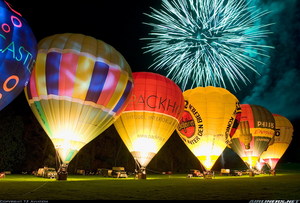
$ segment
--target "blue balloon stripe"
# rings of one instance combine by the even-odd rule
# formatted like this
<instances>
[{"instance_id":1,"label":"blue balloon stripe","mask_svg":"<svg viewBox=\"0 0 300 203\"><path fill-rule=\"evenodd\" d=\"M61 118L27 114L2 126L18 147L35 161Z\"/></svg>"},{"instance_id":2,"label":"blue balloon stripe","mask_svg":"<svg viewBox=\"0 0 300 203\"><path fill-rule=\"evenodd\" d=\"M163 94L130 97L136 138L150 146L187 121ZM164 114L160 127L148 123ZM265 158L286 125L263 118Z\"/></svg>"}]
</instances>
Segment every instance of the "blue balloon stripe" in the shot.
<instances>
[{"instance_id":1,"label":"blue balloon stripe","mask_svg":"<svg viewBox=\"0 0 300 203\"><path fill-rule=\"evenodd\" d=\"M128 81L124 92L123 93L123 94L117 105L115 107L113 111L116 112L118 112L123 106L124 108L124 104L126 100L126 99L130 98L128 96L130 93L133 85L131 81Z\"/></svg>"},{"instance_id":2,"label":"blue balloon stripe","mask_svg":"<svg viewBox=\"0 0 300 203\"><path fill-rule=\"evenodd\" d=\"M58 95L59 91L59 74L60 64L62 56L62 54L57 52L52 52L47 55L46 64L46 80L47 94L50 95L50 94L54 95Z\"/></svg>"},{"instance_id":3,"label":"blue balloon stripe","mask_svg":"<svg viewBox=\"0 0 300 203\"><path fill-rule=\"evenodd\" d=\"M103 89L107 76L109 70L109 66L106 64L102 62L96 62L95 65L92 76L90 84L87 95L85 100L87 101L91 101L92 102L97 103Z\"/></svg>"}]
</instances>

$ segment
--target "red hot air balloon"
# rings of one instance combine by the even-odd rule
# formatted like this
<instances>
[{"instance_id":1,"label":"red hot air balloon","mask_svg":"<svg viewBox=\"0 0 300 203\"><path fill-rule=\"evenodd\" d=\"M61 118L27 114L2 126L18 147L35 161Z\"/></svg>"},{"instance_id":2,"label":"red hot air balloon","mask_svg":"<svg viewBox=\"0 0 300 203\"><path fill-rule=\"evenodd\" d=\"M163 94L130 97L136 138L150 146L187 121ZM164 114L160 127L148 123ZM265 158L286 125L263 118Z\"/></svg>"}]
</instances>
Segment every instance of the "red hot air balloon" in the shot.
<instances>
[{"instance_id":1,"label":"red hot air balloon","mask_svg":"<svg viewBox=\"0 0 300 203\"><path fill-rule=\"evenodd\" d=\"M134 72L133 77L134 86L131 99L126 108L122 113L120 117L114 124L121 138L133 156L139 168L139 170L145 174L145 168L166 142L173 133L179 122L184 106L184 101L181 89L171 80L159 74L147 72Z\"/></svg>"}]
</instances>

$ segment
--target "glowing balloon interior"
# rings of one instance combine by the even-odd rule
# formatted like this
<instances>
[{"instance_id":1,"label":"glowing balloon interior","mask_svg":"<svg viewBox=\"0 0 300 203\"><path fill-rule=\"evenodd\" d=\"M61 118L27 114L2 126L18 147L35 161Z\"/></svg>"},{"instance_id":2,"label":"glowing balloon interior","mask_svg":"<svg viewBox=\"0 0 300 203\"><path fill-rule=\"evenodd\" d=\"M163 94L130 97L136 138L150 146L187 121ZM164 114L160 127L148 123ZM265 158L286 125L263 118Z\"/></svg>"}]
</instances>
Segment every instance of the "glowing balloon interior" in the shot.
<instances>
[{"instance_id":1,"label":"glowing balloon interior","mask_svg":"<svg viewBox=\"0 0 300 203\"><path fill-rule=\"evenodd\" d=\"M280 159L284 154L288 148L292 140L294 129L292 123L285 117L277 114L273 114L275 121L276 130L274 138L271 141L267 150L263 152L260 158L264 160L269 166L271 170L274 170L277 164Z\"/></svg>"},{"instance_id":2,"label":"glowing balloon interior","mask_svg":"<svg viewBox=\"0 0 300 203\"><path fill-rule=\"evenodd\" d=\"M37 119L52 141L63 163L68 164L82 147L98 136L114 122L123 110L128 102L133 84L131 69L122 55L109 45L92 37L76 34L67 33L54 35L41 40L38 45L38 52L37 61L25 92L29 104Z\"/></svg>"},{"instance_id":3,"label":"glowing balloon interior","mask_svg":"<svg viewBox=\"0 0 300 203\"><path fill-rule=\"evenodd\" d=\"M37 42L33 33L31 29L26 21L21 15L21 14L11 8L11 7L7 2L0 0L0 69L0 111L4 108L21 93L28 82L34 62L35 62L37 51Z\"/></svg>"},{"instance_id":4,"label":"glowing balloon interior","mask_svg":"<svg viewBox=\"0 0 300 203\"><path fill-rule=\"evenodd\" d=\"M177 131L182 140L205 168L209 172L226 147L238 125L240 114L240 107L238 99L226 89L215 87L196 87L198 88L188 90L183 93L185 101L185 110L178 126Z\"/></svg>"},{"instance_id":5,"label":"glowing balloon interior","mask_svg":"<svg viewBox=\"0 0 300 203\"><path fill-rule=\"evenodd\" d=\"M241 104L242 113L241 116L240 124L229 145L230 148L237 153L250 169L254 167L257 163L261 155L267 148L270 141L273 137L275 132L275 121L273 116L271 112L262 106L246 104Z\"/></svg>"},{"instance_id":6,"label":"glowing balloon interior","mask_svg":"<svg viewBox=\"0 0 300 203\"><path fill-rule=\"evenodd\" d=\"M183 110L183 106L184 102L181 90L174 82L164 76L155 73L145 72L135 72L133 75L134 84L133 93L130 101L118 120L114 124L120 136L131 153L142 169L145 168L169 138L177 126Z\"/></svg>"},{"instance_id":7,"label":"glowing balloon interior","mask_svg":"<svg viewBox=\"0 0 300 203\"><path fill-rule=\"evenodd\" d=\"M262 171L262 167L263 168L265 164L264 160L263 160L260 158L259 158L255 166L255 167L258 171Z\"/></svg>"}]
</instances>

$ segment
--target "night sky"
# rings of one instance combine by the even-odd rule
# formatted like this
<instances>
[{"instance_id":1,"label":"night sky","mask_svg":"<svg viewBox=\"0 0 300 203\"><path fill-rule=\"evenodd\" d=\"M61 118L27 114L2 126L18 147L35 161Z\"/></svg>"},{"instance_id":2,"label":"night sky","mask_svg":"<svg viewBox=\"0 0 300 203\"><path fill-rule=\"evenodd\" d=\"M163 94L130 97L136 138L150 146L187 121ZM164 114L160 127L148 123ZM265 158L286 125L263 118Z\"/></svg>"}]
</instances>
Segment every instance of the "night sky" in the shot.
<instances>
[{"instance_id":1,"label":"night sky","mask_svg":"<svg viewBox=\"0 0 300 203\"><path fill-rule=\"evenodd\" d=\"M24 1L10 0L11 5L22 14L31 26L38 41L45 37L55 34L68 32L73 33L79 33L92 36L105 42L113 46L123 55L130 65L133 72L138 71L147 71L156 72L148 68L153 62L153 57L149 54L144 54L143 48L147 43L139 39L147 36L151 28L143 23L151 21L148 17L142 13L151 13L150 7L156 8L160 8L160 0L135 1L124 1L118 0L102 1L91 1L87 0L81 3L75 3L71 1L64 1L64 4L60 4L57 0L47 2L28 0ZM298 45L300 38L300 32L299 1L295 0L255 0L260 8L269 10L272 12L263 18L264 23L275 23L268 28L273 32L268 39L268 44L274 46L274 49L269 52L270 58L265 60L266 65L257 68L261 76L253 75L251 79L251 84L245 85L241 85L241 90L233 93L237 96L241 103L255 104L264 106L272 112L285 116L292 120L300 118L300 110L299 106L300 96L299 92L300 86L298 79L300 77L299 58L300 49Z\"/></svg>"},{"instance_id":2,"label":"night sky","mask_svg":"<svg viewBox=\"0 0 300 203\"><path fill-rule=\"evenodd\" d=\"M140 71L145 71L156 72L148 69L153 61L153 57L149 54L144 54L142 48L147 44L139 39L145 37L151 28L141 23L150 20L144 13L151 13L150 7L159 8L161 0L130 0L126 1L122 0L101 0L97 1L93 0L76 1L56 0L47 1L25 0L7 0L12 6L16 10L22 14L31 27L38 41L48 36L60 33L79 33L92 36L111 45L119 51L125 58L131 67L133 72ZM299 44L300 40L300 1L296 0L254 0L260 8L268 9L273 11L263 19L268 23L276 23L269 28L273 32L267 40L270 45L274 46L274 50L270 51L270 59L264 62L267 64L257 69L262 75L251 78L251 84L242 86L240 91L234 93L240 101L240 103L261 105L267 108L273 113L279 114L286 117L291 120L295 128L294 137L299 136L300 114L300 84L299 80L300 76L300 48ZM23 95L20 95L18 101L25 104ZM14 102L10 105L19 105L19 102ZM295 148L300 144L292 143ZM293 153L293 149L289 149L289 153ZM299 142L299 138L293 140ZM23 108L29 108L28 105Z\"/></svg>"}]
</instances>

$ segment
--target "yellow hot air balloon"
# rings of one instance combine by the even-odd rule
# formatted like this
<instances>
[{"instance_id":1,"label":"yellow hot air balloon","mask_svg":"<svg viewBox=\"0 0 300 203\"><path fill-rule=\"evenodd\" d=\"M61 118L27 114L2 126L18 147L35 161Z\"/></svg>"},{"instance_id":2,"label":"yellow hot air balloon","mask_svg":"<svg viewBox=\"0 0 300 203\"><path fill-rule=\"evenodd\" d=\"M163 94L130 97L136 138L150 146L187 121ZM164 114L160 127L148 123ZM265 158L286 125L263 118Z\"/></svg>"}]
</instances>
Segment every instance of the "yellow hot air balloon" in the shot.
<instances>
[{"instance_id":1,"label":"yellow hot air balloon","mask_svg":"<svg viewBox=\"0 0 300 203\"><path fill-rule=\"evenodd\" d=\"M185 101L185 109L179 125L176 130L183 141L197 158L207 171L210 171L213 166L226 147L238 123L240 112L240 107L238 99L234 95L224 88L214 87L208 86L210 87L199 87L185 91L183 94Z\"/></svg>"},{"instance_id":2,"label":"yellow hot air balloon","mask_svg":"<svg viewBox=\"0 0 300 203\"><path fill-rule=\"evenodd\" d=\"M274 171L277 164L280 159L284 154L288 148L292 140L294 129L292 123L285 117L277 114L273 114L273 116L275 120L275 124L276 130L275 135L266 151L263 152L260 158L266 162L269 166L272 171Z\"/></svg>"},{"instance_id":3,"label":"yellow hot air balloon","mask_svg":"<svg viewBox=\"0 0 300 203\"><path fill-rule=\"evenodd\" d=\"M183 109L184 101L181 89L171 80L159 74L147 72L135 72L133 75L134 86L131 100L130 101L118 120L114 124L115 127L126 146L133 156L139 168L140 172L146 174L145 168L166 142L175 130L179 122Z\"/></svg>"},{"instance_id":4,"label":"yellow hot air balloon","mask_svg":"<svg viewBox=\"0 0 300 203\"><path fill-rule=\"evenodd\" d=\"M261 155L267 148L270 141L273 137L275 132L275 121L273 116L271 112L265 108L259 105L241 104L241 110L242 110L240 123L237 130L231 140L229 147L240 156L247 166L251 169L256 165Z\"/></svg>"},{"instance_id":5,"label":"yellow hot air balloon","mask_svg":"<svg viewBox=\"0 0 300 203\"><path fill-rule=\"evenodd\" d=\"M45 38L39 42L37 60L30 79L29 83L25 89L27 100L35 116L53 143L57 151L62 162L60 169L66 171L67 166L80 149L103 132L115 121L126 106L133 86L131 69L126 61L121 54L112 47L104 42L89 36L78 34L64 33L66 34L58 34Z\"/></svg>"}]
</instances>

